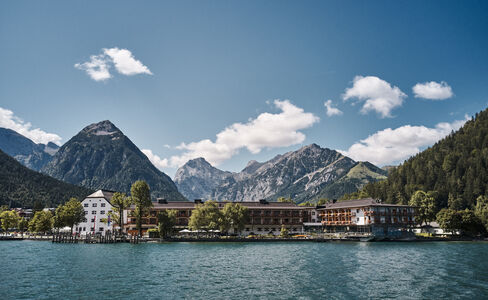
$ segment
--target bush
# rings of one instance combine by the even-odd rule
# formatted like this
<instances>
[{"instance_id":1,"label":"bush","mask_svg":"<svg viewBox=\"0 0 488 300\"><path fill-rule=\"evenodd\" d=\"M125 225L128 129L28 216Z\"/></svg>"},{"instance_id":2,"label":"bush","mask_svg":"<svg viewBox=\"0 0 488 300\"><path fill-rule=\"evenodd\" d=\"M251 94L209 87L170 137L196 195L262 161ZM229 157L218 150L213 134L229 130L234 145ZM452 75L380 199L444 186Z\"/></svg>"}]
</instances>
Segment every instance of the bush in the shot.
<instances>
[{"instance_id":1,"label":"bush","mask_svg":"<svg viewBox=\"0 0 488 300\"><path fill-rule=\"evenodd\" d=\"M159 236L159 230L155 228L150 228L152 229L148 229L148 232L147 230L149 237L150 238L158 238Z\"/></svg>"}]
</instances>

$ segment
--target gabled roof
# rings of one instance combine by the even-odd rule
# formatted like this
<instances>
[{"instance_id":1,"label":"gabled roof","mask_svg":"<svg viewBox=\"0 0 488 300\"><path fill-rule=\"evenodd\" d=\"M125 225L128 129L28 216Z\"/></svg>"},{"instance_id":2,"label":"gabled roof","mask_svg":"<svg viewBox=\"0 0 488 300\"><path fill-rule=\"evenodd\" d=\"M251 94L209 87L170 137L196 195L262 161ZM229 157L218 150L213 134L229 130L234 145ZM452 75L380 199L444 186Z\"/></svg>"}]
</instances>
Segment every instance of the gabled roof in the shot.
<instances>
[{"instance_id":1,"label":"gabled roof","mask_svg":"<svg viewBox=\"0 0 488 300\"><path fill-rule=\"evenodd\" d=\"M86 198L104 198L108 201L110 202L111 198L112 198L115 191L101 189L87 196Z\"/></svg>"}]
</instances>

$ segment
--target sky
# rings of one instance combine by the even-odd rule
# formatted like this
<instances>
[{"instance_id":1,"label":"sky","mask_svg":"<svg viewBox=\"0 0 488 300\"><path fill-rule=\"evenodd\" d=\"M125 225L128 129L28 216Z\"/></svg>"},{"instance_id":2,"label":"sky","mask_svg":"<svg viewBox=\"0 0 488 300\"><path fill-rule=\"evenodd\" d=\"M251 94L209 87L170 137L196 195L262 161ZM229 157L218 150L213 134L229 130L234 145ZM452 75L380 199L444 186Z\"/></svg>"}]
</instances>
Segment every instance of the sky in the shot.
<instances>
[{"instance_id":1,"label":"sky","mask_svg":"<svg viewBox=\"0 0 488 300\"><path fill-rule=\"evenodd\" d=\"M0 127L11 128L39 143L54 142L61 145L89 124L109 119L124 132L151 160L156 166L171 176L189 159L202 156L222 170L239 171L251 160L263 161L312 143L336 150L356 160L367 160L381 166L399 163L429 146L459 127L476 113L488 107L488 2L484 1L76 1L0 1Z\"/></svg>"}]
</instances>

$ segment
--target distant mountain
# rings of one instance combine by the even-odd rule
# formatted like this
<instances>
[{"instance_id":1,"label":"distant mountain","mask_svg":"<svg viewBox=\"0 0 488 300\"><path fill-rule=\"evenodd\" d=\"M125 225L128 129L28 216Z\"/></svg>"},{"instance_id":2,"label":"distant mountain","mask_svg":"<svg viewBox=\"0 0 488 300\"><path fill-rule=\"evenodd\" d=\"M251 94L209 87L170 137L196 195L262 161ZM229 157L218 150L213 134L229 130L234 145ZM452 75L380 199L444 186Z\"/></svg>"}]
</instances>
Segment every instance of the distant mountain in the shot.
<instances>
[{"instance_id":1,"label":"distant mountain","mask_svg":"<svg viewBox=\"0 0 488 300\"><path fill-rule=\"evenodd\" d=\"M72 197L76 197L81 200L93 191L89 189L62 182L46 175L34 171L22 165L13 158L0 150L0 205L11 205L11 207L33 207L34 202L39 202L48 207L55 207L59 204L67 201Z\"/></svg>"},{"instance_id":2,"label":"distant mountain","mask_svg":"<svg viewBox=\"0 0 488 300\"><path fill-rule=\"evenodd\" d=\"M43 144L37 144L28 138L20 134L13 130L5 128L0 128L0 149L9 155L13 157L22 164L27 167L36 171L41 169L44 165L48 163L59 148L56 144L49 142L47 145Z\"/></svg>"},{"instance_id":3,"label":"distant mountain","mask_svg":"<svg viewBox=\"0 0 488 300\"><path fill-rule=\"evenodd\" d=\"M205 171L194 170L197 166L192 163L192 169L185 165L178 170L175 179L180 187L192 187L194 182L204 182L205 178L208 178L209 168L212 168L212 173L217 175L212 177L211 184L202 184L203 188L195 188L191 196L195 198L210 198L218 200L245 201L257 201L261 199L267 199L273 201L280 197L291 197L295 202L313 201L323 197L332 199L337 198L348 192L355 191L366 183L385 178L386 172L371 164L364 162L359 163L333 150L322 148L315 144L311 144L295 151L280 155L264 163L252 161L239 173L223 172L211 166L205 160ZM187 176L180 176L189 169L193 170L190 182ZM187 189L180 189L182 193L188 197Z\"/></svg>"},{"instance_id":4,"label":"distant mountain","mask_svg":"<svg viewBox=\"0 0 488 300\"><path fill-rule=\"evenodd\" d=\"M137 180L144 180L149 184L152 197L162 197L174 201L185 201L186 199L179 193L175 184L167 175L157 169L141 151L113 124L107 120L87 126L60 148L49 163L41 169L42 172L61 180L93 189L106 189L129 193L131 184Z\"/></svg>"},{"instance_id":5,"label":"distant mountain","mask_svg":"<svg viewBox=\"0 0 488 300\"><path fill-rule=\"evenodd\" d=\"M346 193L352 193L357 191L370 182L374 182L386 179L388 172L368 162L358 162L355 166L350 169L345 176L342 177L333 183L325 187L319 194L319 198L338 199L342 197Z\"/></svg>"},{"instance_id":6,"label":"distant mountain","mask_svg":"<svg viewBox=\"0 0 488 300\"><path fill-rule=\"evenodd\" d=\"M210 199L212 196L212 191L227 177L233 174L229 172L222 171L212 166L204 158L198 158L189 161L182 167L177 170L174 179L179 191L187 198L191 200L199 198L206 199Z\"/></svg>"}]
</instances>

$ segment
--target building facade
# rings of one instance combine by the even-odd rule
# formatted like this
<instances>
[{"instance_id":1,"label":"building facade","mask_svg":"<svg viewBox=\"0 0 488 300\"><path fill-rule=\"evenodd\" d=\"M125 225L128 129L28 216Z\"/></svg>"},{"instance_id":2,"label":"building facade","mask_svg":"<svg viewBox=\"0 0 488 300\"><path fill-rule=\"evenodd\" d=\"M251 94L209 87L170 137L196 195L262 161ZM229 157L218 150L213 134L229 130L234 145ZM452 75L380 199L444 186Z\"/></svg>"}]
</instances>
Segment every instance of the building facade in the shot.
<instances>
[{"instance_id":1,"label":"building facade","mask_svg":"<svg viewBox=\"0 0 488 300\"><path fill-rule=\"evenodd\" d=\"M378 200L370 199L366 199L352 200L326 204L324 208L318 208L322 221L324 232L357 232L370 233L376 236L398 236L412 229L415 224L415 215L416 211L414 207L406 205L384 204Z\"/></svg>"},{"instance_id":2,"label":"building facade","mask_svg":"<svg viewBox=\"0 0 488 300\"><path fill-rule=\"evenodd\" d=\"M246 225L242 233L246 235L253 234L279 234L283 225L291 233L299 233L303 232L303 223L310 221L309 209L298 206L294 203L280 202L270 202L263 200L257 202L232 202L238 203L249 209L249 221ZM188 229L188 224L192 211L197 205L203 202L196 199L194 202L174 202L158 199L158 201L153 202L153 206L150 210L148 215L143 218L142 223L142 228L144 233L151 228L157 228L158 221L157 218L159 212L163 210L177 210L177 215L176 230ZM134 208L133 206L125 212L125 228L129 234L133 235L137 234L136 223L136 219L134 215ZM220 209L225 206L226 202L217 202Z\"/></svg>"},{"instance_id":3,"label":"building facade","mask_svg":"<svg viewBox=\"0 0 488 300\"><path fill-rule=\"evenodd\" d=\"M81 203L84 209L85 215L85 219L74 228L75 232L81 235L92 234L105 234L113 231L113 223L108 214L112 211L112 206L110 202L114 193L113 191L105 190L98 190L84 199Z\"/></svg>"}]
</instances>

